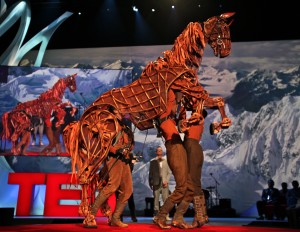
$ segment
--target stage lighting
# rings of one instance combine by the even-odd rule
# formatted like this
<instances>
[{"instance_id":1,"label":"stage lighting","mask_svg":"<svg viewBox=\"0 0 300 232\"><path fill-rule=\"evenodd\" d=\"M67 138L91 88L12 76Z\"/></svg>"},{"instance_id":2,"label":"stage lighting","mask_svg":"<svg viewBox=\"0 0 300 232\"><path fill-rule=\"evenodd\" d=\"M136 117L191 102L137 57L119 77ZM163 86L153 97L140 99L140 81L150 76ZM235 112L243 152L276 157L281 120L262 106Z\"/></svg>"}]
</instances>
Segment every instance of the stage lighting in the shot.
<instances>
[{"instance_id":1,"label":"stage lighting","mask_svg":"<svg viewBox=\"0 0 300 232\"><path fill-rule=\"evenodd\" d=\"M132 7L133 11L138 12L138 8L135 6Z\"/></svg>"}]
</instances>

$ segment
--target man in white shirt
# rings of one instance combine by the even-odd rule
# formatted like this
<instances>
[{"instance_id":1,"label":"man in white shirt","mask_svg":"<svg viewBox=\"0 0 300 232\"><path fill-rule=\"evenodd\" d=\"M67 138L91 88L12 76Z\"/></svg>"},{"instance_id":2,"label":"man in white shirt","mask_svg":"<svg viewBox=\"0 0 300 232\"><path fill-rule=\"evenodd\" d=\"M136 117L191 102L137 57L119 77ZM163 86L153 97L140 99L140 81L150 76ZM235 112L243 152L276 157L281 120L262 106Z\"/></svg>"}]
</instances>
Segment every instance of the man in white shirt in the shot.
<instances>
[{"instance_id":1,"label":"man in white shirt","mask_svg":"<svg viewBox=\"0 0 300 232\"><path fill-rule=\"evenodd\" d=\"M163 156L163 150L161 146L156 147L156 158L152 160L151 160L150 164L149 173L149 185L152 190L153 190L154 200L154 216L156 215L159 210L159 200L161 194L162 196L163 202L168 198L169 194L169 182L171 175L171 171L168 165L167 161Z\"/></svg>"}]
</instances>

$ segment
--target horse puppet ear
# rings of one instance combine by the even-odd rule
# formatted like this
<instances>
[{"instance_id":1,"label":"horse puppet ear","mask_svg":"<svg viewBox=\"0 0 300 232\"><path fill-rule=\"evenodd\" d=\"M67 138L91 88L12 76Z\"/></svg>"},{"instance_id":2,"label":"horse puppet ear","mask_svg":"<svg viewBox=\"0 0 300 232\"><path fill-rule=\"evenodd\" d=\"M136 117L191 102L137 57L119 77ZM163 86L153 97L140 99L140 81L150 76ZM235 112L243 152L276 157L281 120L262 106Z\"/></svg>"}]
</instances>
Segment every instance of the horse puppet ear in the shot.
<instances>
[{"instance_id":1,"label":"horse puppet ear","mask_svg":"<svg viewBox=\"0 0 300 232\"><path fill-rule=\"evenodd\" d=\"M226 12L228 13L224 13L219 16L219 17L223 19L227 19L231 17L236 13L234 12Z\"/></svg>"},{"instance_id":2,"label":"horse puppet ear","mask_svg":"<svg viewBox=\"0 0 300 232\"><path fill-rule=\"evenodd\" d=\"M224 13L219 16L220 18L225 20L233 16L234 14L235 16L235 12L226 12L228 13ZM233 20L232 20L226 25L230 26L232 24Z\"/></svg>"}]
</instances>

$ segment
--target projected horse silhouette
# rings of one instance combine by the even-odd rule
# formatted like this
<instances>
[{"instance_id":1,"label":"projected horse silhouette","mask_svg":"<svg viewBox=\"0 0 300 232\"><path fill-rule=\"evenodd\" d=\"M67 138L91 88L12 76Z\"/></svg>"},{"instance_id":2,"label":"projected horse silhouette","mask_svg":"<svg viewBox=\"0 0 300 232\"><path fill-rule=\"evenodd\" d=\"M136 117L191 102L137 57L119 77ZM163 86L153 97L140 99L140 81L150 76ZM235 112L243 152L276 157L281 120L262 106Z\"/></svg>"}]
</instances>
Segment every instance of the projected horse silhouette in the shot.
<instances>
[{"instance_id":1,"label":"projected horse silhouette","mask_svg":"<svg viewBox=\"0 0 300 232\"><path fill-rule=\"evenodd\" d=\"M182 103L192 100L196 101L204 107L219 109L223 121L213 123L211 132L215 133L231 125L231 120L226 116L224 108L224 101L222 97L211 98L208 93L198 82L197 71L201 63L206 44L209 44L213 50L215 56L222 58L228 56L231 51L230 25L232 21L226 22L235 13L224 13L219 16L215 16L210 18L204 22L189 23L185 29L177 38L172 49L164 52L163 57L159 57L156 61L151 62L147 65L138 79L129 85L119 88L115 88L99 96L85 111L79 121L69 125L63 132L63 138L66 148L72 159L72 171L76 176L82 188L82 199L79 212L85 216L84 225L91 225L95 224L94 217L89 212L93 197L92 197L99 183L98 171L103 167L103 163L106 159L110 149L113 145L117 135L121 129L117 118L111 108L116 109L123 118L127 118L140 130L146 130L155 127L155 123L159 117L166 111L166 104L168 100L168 90L171 89L179 96L187 100ZM130 150L128 144L115 148L117 149L124 148L126 155Z\"/></svg>"},{"instance_id":2,"label":"projected horse silhouette","mask_svg":"<svg viewBox=\"0 0 300 232\"><path fill-rule=\"evenodd\" d=\"M2 119L3 128L2 135L2 140L6 139L11 141L12 145L11 152L15 155L25 155L25 152L30 142L30 134L32 127L31 120L32 116L37 116L43 118L50 114L54 106L61 103L66 88L69 88L72 93L76 90L76 85L75 76L78 74L74 74L65 78L61 78L56 82L52 88L43 93L36 99L19 104L12 110L3 114Z\"/></svg>"}]
</instances>

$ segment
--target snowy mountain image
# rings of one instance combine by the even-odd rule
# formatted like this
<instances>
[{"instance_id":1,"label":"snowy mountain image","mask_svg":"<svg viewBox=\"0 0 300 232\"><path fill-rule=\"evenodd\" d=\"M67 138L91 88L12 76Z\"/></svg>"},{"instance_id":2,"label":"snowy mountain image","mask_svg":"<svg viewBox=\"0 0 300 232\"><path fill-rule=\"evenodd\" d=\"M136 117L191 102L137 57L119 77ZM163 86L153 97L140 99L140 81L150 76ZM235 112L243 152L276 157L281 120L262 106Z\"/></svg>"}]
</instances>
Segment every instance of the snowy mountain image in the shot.
<instances>
[{"instance_id":1,"label":"snowy mountain image","mask_svg":"<svg viewBox=\"0 0 300 232\"><path fill-rule=\"evenodd\" d=\"M7 111L11 110L16 106L16 102L24 102L36 99L38 98L40 94L45 92L52 88L55 83L61 78L64 78L70 75L76 74L76 82L77 88L76 92L71 93L67 87L62 101L64 102L68 100L74 105L78 105L87 107L90 104L102 93L107 91L114 87L126 85L132 82L131 70L86 69L74 68L73 69L69 68L23 67L14 67L9 69L8 81L0 85L1 94L0 97L1 104L0 115ZM12 99L12 101L7 101L7 99Z\"/></svg>"},{"instance_id":2,"label":"snowy mountain image","mask_svg":"<svg viewBox=\"0 0 300 232\"><path fill-rule=\"evenodd\" d=\"M300 110L300 41L269 41L265 42L253 42L233 43L232 53L229 57L222 59L213 56L208 46L198 73L199 81L212 96L221 96L225 98L227 115L232 121L232 126L215 135L210 135L209 126L212 122L220 121L220 113L216 110L208 110L208 115L205 121L205 129L201 142L205 157L202 178L202 187L212 189L211 193L212 203L217 204L219 199L230 199L232 208L236 209L238 215L246 217L257 217L256 201L260 199L262 189L267 187L267 180L273 178L276 187L280 189L281 182L287 182L290 189L292 180L299 180L300 160L300 127L299 122ZM138 77L147 63L156 59L163 51L171 48L171 46L150 46L146 47L82 49L56 50L46 51L43 67L54 68L65 68L70 72L75 69L78 74L78 89L75 94L66 94L65 98L70 99L72 103L84 105L80 92L90 103L98 96L101 91L106 91L115 84L108 81L113 79L117 83L125 76L128 80L121 84L129 83ZM155 129L140 131L132 126L135 136L135 153L139 155L139 162L136 163L133 171L134 197L137 210L142 211L146 208L145 197L153 197L152 192L148 183L149 161L155 157L155 147L161 145L164 149L164 141L158 137ZM1 84L0 98L1 102L1 111L7 110L24 96L31 96L29 84L20 79L12 78L5 84ZM49 161L41 161L37 164L24 168L18 160L27 157L13 157L9 162L10 168L25 171L33 166L41 171L58 172L55 165L49 167ZM41 86L50 87L49 79L45 73L45 80L41 80L33 87L38 90ZM63 163L68 173L68 158L54 157L52 162ZM33 51L25 57L31 64L37 54ZM88 82L97 75L98 86ZM119 71L116 73L106 74L106 68ZM175 186L175 182L172 176L170 186L171 192ZM101 70L101 74L94 74L92 70ZM56 75L60 78L67 73ZM122 75L121 71L129 72Z\"/></svg>"}]
</instances>

